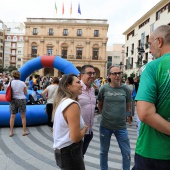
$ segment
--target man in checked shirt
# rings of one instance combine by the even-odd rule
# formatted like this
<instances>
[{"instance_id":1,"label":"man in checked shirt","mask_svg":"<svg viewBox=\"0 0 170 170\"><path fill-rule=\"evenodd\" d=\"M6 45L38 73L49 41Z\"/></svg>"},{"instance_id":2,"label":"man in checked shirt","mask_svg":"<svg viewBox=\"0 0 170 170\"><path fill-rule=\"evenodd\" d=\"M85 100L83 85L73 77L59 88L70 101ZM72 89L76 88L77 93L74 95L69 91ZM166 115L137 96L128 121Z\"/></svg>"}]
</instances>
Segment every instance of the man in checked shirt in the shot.
<instances>
[{"instance_id":1,"label":"man in checked shirt","mask_svg":"<svg viewBox=\"0 0 170 170\"><path fill-rule=\"evenodd\" d=\"M93 137L92 124L93 126L95 108L96 100L95 94L94 90L93 85L92 85L95 79L96 74L93 66L91 65L83 65L81 71L81 78L82 90L82 94L78 97L80 105L81 105L81 113L84 120L84 121L88 127L88 129L85 136L84 135L83 150L83 155L85 154L91 140L92 140Z\"/></svg>"}]
</instances>

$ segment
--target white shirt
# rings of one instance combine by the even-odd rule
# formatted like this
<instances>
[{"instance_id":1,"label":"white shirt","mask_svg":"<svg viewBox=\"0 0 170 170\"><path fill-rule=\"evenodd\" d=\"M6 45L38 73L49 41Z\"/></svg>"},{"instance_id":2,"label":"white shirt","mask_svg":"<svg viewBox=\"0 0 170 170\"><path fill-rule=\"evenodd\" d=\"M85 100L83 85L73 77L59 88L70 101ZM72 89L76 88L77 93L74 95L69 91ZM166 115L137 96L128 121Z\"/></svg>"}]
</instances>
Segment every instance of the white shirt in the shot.
<instances>
[{"instance_id":1,"label":"white shirt","mask_svg":"<svg viewBox=\"0 0 170 170\"><path fill-rule=\"evenodd\" d=\"M11 82L12 92L13 98L18 99L26 99L26 97L24 93L24 87L26 87L26 85L23 81L17 80L12 80Z\"/></svg>"},{"instance_id":2,"label":"white shirt","mask_svg":"<svg viewBox=\"0 0 170 170\"><path fill-rule=\"evenodd\" d=\"M71 103L75 102L76 103L80 106L78 102L69 98L67 99L63 99L63 100L59 105L56 110L54 118L53 131L53 141L54 139L53 148L55 149L59 149L63 148L72 144L73 142L70 137L70 134L68 125L63 115L63 110L68 107ZM81 113L80 114L80 128L81 130L84 126L84 122L82 118Z\"/></svg>"},{"instance_id":3,"label":"white shirt","mask_svg":"<svg viewBox=\"0 0 170 170\"><path fill-rule=\"evenodd\" d=\"M58 85L52 84L53 85L49 85L47 88L48 94L47 103L53 103L55 95L56 95L58 89Z\"/></svg>"},{"instance_id":4,"label":"white shirt","mask_svg":"<svg viewBox=\"0 0 170 170\"><path fill-rule=\"evenodd\" d=\"M38 96L36 96L40 94L36 91L33 91L31 95L32 95L33 98L36 102L38 100Z\"/></svg>"}]
</instances>

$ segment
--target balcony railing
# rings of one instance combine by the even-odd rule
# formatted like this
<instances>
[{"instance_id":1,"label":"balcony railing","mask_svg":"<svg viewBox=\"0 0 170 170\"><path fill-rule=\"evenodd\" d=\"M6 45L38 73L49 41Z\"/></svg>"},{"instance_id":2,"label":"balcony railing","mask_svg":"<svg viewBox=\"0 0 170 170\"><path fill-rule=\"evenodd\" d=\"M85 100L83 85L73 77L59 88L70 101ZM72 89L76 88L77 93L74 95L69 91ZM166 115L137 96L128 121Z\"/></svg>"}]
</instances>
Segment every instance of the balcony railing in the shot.
<instances>
[{"instance_id":1,"label":"balcony railing","mask_svg":"<svg viewBox=\"0 0 170 170\"><path fill-rule=\"evenodd\" d=\"M77 54L76 59L82 59L82 56L80 55L78 55Z\"/></svg>"},{"instance_id":2,"label":"balcony railing","mask_svg":"<svg viewBox=\"0 0 170 170\"><path fill-rule=\"evenodd\" d=\"M69 59L74 59L74 55L69 55Z\"/></svg>"},{"instance_id":3,"label":"balcony railing","mask_svg":"<svg viewBox=\"0 0 170 170\"><path fill-rule=\"evenodd\" d=\"M67 55L61 55L61 57L67 59Z\"/></svg>"},{"instance_id":4,"label":"balcony railing","mask_svg":"<svg viewBox=\"0 0 170 170\"><path fill-rule=\"evenodd\" d=\"M38 32L33 32L33 35L38 35Z\"/></svg>"},{"instance_id":5,"label":"balcony railing","mask_svg":"<svg viewBox=\"0 0 170 170\"><path fill-rule=\"evenodd\" d=\"M39 23L43 22L47 23L51 22L60 23L74 23L72 24L77 23L75 24L80 23L85 24L83 23L92 24L107 24L107 20L105 19L80 19L64 18L27 18L27 21L25 22L39 22Z\"/></svg>"},{"instance_id":6,"label":"balcony railing","mask_svg":"<svg viewBox=\"0 0 170 170\"><path fill-rule=\"evenodd\" d=\"M15 64L17 62L15 61L10 60L10 64Z\"/></svg>"},{"instance_id":7,"label":"balcony railing","mask_svg":"<svg viewBox=\"0 0 170 170\"><path fill-rule=\"evenodd\" d=\"M147 41L145 44L145 48L148 49L149 47L149 45Z\"/></svg>"},{"instance_id":8,"label":"balcony railing","mask_svg":"<svg viewBox=\"0 0 170 170\"><path fill-rule=\"evenodd\" d=\"M18 47L14 46L11 46L11 49L16 49Z\"/></svg>"},{"instance_id":9,"label":"balcony railing","mask_svg":"<svg viewBox=\"0 0 170 170\"><path fill-rule=\"evenodd\" d=\"M16 56L16 53L11 53L10 56Z\"/></svg>"},{"instance_id":10,"label":"balcony railing","mask_svg":"<svg viewBox=\"0 0 170 170\"><path fill-rule=\"evenodd\" d=\"M77 33L77 36L82 36L82 34L81 33Z\"/></svg>"},{"instance_id":11,"label":"balcony railing","mask_svg":"<svg viewBox=\"0 0 170 170\"><path fill-rule=\"evenodd\" d=\"M51 32L48 32L49 35L53 35L55 33Z\"/></svg>"},{"instance_id":12,"label":"balcony railing","mask_svg":"<svg viewBox=\"0 0 170 170\"><path fill-rule=\"evenodd\" d=\"M92 60L98 60L98 56L94 56L93 55Z\"/></svg>"},{"instance_id":13,"label":"balcony railing","mask_svg":"<svg viewBox=\"0 0 170 170\"><path fill-rule=\"evenodd\" d=\"M63 32L63 36L68 36L68 32Z\"/></svg>"},{"instance_id":14,"label":"balcony railing","mask_svg":"<svg viewBox=\"0 0 170 170\"><path fill-rule=\"evenodd\" d=\"M31 58L35 58L39 55L36 54L31 54Z\"/></svg>"}]
</instances>

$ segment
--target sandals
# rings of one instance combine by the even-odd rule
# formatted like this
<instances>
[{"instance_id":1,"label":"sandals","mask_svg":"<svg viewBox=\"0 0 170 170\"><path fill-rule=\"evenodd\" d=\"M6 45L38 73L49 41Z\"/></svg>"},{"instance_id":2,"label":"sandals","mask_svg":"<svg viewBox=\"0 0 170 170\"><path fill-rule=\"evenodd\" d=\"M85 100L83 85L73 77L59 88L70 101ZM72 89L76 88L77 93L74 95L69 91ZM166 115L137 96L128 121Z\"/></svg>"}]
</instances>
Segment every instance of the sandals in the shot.
<instances>
[{"instance_id":1,"label":"sandals","mask_svg":"<svg viewBox=\"0 0 170 170\"><path fill-rule=\"evenodd\" d=\"M29 132L25 131L23 134L23 136L25 136L29 134Z\"/></svg>"},{"instance_id":2,"label":"sandals","mask_svg":"<svg viewBox=\"0 0 170 170\"><path fill-rule=\"evenodd\" d=\"M11 133L10 132L9 137L11 137L15 134Z\"/></svg>"},{"instance_id":3,"label":"sandals","mask_svg":"<svg viewBox=\"0 0 170 170\"><path fill-rule=\"evenodd\" d=\"M29 134L29 133L30 132L26 131L24 132L23 132L22 136L25 136ZM15 134L13 133L11 133L10 132L9 137L11 137Z\"/></svg>"}]
</instances>

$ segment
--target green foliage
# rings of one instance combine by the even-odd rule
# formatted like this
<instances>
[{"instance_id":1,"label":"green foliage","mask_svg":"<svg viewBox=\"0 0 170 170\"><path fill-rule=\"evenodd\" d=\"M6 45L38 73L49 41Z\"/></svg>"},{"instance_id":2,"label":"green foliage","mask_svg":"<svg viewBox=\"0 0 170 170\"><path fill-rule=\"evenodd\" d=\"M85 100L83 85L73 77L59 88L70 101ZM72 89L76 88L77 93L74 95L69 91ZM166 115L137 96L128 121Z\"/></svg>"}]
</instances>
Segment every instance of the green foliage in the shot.
<instances>
[{"instance_id":1,"label":"green foliage","mask_svg":"<svg viewBox=\"0 0 170 170\"><path fill-rule=\"evenodd\" d=\"M10 65L7 69L7 72L8 70L10 74L13 70L19 70L14 66Z\"/></svg>"},{"instance_id":2,"label":"green foliage","mask_svg":"<svg viewBox=\"0 0 170 170\"><path fill-rule=\"evenodd\" d=\"M130 77L134 77L133 78L135 77L135 73L133 71L130 75Z\"/></svg>"},{"instance_id":3,"label":"green foliage","mask_svg":"<svg viewBox=\"0 0 170 170\"><path fill-rule=\"evenodd\" d=\"M126 80L127 78L127 74L125 73L123 73L123 79Z\"/></svg>"},{"instance_id":4,"label":"green foliage","mask_svg":"<svg viewBox=\"0 0 170 170\"><path fill-rule=\"evenodd\" d=\"M0 73L3 73L4 69L3 66L0 66Z\"/></svg>"}]
</instances>

